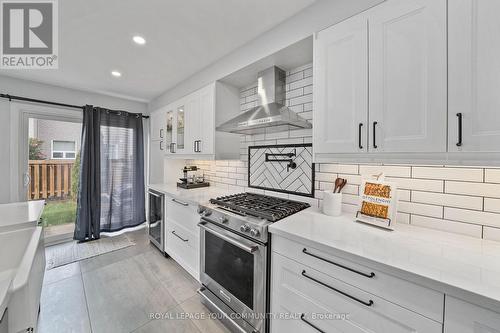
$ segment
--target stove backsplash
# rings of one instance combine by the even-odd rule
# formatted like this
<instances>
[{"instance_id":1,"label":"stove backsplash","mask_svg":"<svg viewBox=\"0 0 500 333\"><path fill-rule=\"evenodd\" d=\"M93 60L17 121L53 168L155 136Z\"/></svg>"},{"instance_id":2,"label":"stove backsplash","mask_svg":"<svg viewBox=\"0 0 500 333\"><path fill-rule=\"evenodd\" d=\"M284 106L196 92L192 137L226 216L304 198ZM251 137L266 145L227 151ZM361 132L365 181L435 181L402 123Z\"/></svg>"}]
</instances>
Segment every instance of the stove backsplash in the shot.
<instances>
[{"instance_id":1,"label":"stove backsplash","mask_svg":"<svg viewBox=\"0 0 500 333\"><path fill-rule=\"evenodd\" d=\"M253 146L248 147L249 171L248 169L250 187L290 194L294 194L313 197L314 195L314 165L312 162L312 144L299 144Z\"/></svg>"},{"instance_id":2,"label":"stove backsplash","mask_svg":"<svg viewBox=\"0 0 500 333\"><path fill-rule=\"evenodd\" d=\"M335 177L348 178L348 184L343 191L343 210L352 212L356 210L360 183L363 176L384 172L389 179L399 185L399 200L397 222L462 234L474 237L500 241L500 168L488 167L465 167L443 166L355 164L322 163L315 165L315 198L311 198L249 188L247 186L247 162L248 146L307 143L312 143L312 130L297 130L286 132L241 136L241 159L237 161L191 161L202 169L214 185L235 191L251 191L286 197L310 203L313 207L321 207L323 189L333 190ZM289 106L308 120L312 120L312 63L287 72L286 99ZM241 90L241 111L247 110L257 104L257 83Z\"/></svg>"}]
</instances>

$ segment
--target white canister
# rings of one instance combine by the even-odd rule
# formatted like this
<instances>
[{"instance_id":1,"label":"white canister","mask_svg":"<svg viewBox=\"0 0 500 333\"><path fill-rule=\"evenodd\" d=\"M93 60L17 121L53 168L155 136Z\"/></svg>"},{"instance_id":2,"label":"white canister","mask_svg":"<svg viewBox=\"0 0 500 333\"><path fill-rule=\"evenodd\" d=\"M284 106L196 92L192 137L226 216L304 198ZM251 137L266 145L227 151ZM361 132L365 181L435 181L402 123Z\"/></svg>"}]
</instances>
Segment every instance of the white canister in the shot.
<instances>
[{"instance_id":1,"label":"white canister","mask_svg":"<svg viewBox=\"0 0 500 333\"><path fill-rule=\"evenodd\" d=\"M335 193L332 191L324 191L323 200L323 213L330 216L340 216L342 213L342 193Z\"/></svg>"}]
</instances>

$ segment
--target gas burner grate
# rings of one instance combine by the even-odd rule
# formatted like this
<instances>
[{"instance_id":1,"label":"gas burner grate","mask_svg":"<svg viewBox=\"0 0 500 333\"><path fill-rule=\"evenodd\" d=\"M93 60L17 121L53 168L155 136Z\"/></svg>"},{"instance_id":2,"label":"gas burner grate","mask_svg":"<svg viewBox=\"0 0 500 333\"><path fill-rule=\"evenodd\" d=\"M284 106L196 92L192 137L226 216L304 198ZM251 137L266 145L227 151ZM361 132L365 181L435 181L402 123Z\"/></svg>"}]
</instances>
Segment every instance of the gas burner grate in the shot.
<instances>
[{"instance_id":1,"label":"gas burner grate","mask_svg":"<svg viewBox=\"0 0 500 333\"><path fill-rule=\"evenodd\" d=\"M210 203L215 204L227 209L265 219L271 222L275 222L309 207L311 206L307 203L284 199L275 197L252 193L240 193L233 195L219 197L210 200Z\"/></svg>"}]
</instances>

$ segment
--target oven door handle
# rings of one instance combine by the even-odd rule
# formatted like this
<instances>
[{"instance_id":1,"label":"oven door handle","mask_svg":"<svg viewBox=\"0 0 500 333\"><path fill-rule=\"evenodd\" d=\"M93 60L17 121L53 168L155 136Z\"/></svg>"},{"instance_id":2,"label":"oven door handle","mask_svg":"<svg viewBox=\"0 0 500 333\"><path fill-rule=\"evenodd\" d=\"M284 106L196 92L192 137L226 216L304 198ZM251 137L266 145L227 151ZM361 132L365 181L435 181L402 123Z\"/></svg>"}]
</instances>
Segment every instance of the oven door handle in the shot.
<instances>
[{"instance_id":1,"label":"oven door handle","mask_svg":"<svg viewBox=\"0 0 500 333\"><path fill-rule=\"evenodd\" d=\"M242 243L237 240L233 239L233 238L223 234L207 226L206 227L206 222L201 222L197 224L199 225L198 226L206 231L211 233L229 243L251 254L252 254L257 251L258 251L258 246L249 246Z\"/></svg>"}]
</instances>

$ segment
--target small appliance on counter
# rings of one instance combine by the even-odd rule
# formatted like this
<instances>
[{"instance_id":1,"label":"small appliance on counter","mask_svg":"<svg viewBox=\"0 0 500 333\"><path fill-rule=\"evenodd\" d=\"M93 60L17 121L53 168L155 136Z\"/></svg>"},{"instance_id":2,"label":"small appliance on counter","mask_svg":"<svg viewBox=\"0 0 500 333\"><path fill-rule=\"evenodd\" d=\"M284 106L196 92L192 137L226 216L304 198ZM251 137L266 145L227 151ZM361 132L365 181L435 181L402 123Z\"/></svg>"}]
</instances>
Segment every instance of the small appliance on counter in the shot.
<instances>
[{"instance_id":1,"label":"small appliance on counter","mask_svg":"<svg viewBox=\"0 0 500 333\"><path fill-rule=\"evenodd\" d=\"M186 166L182 169L183 173L183 178L180 178L180 182L177 183L177 187L183 188L186 189L190 189L210 186L209 182L207 182L206 183L204 173L201 177L195 174L189 175L188 172L194 172L198 171L198 170L197 166Z\"/></svg>"}]
</instances>

